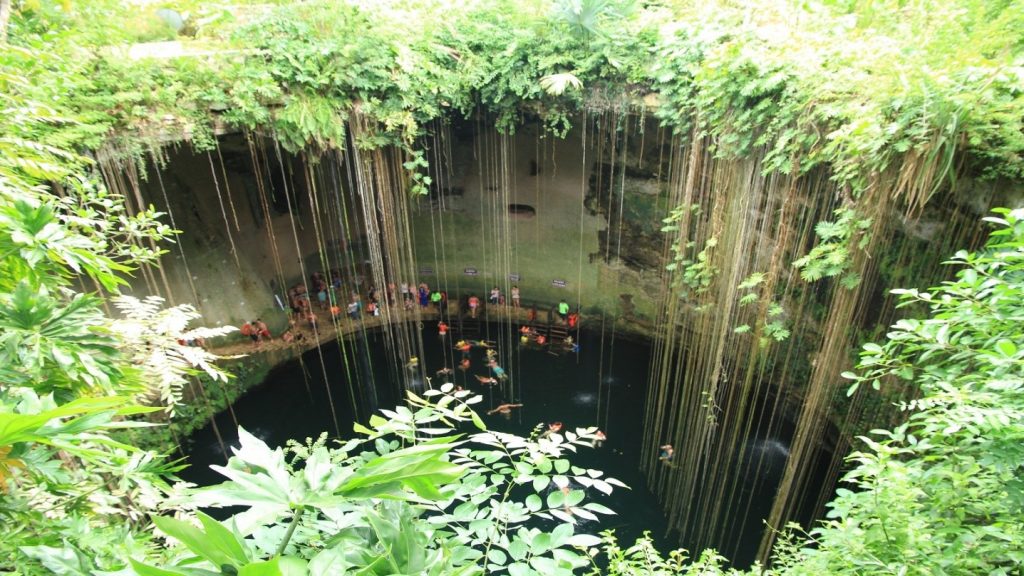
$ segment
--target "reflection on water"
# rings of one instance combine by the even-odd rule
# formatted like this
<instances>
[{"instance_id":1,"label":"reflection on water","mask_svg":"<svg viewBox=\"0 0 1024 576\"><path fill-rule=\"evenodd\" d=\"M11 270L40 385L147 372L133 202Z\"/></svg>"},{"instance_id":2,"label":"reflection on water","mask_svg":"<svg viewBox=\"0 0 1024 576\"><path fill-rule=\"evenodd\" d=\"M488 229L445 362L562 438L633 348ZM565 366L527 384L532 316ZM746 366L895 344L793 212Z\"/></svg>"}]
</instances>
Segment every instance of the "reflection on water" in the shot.
<instances>
[{"instance_id":1,"label":"reflection on water","mask_svg":"<svg viewBox=\"0 0 1024 576\"><path fill-rule=\"evenodd\" d=\"M597 400L597 395L592 392L586 391L584 392L579 392L573 395L572 400L574 405L579 406L591 406L596 404Z\"/></svg>"}]
</instances>

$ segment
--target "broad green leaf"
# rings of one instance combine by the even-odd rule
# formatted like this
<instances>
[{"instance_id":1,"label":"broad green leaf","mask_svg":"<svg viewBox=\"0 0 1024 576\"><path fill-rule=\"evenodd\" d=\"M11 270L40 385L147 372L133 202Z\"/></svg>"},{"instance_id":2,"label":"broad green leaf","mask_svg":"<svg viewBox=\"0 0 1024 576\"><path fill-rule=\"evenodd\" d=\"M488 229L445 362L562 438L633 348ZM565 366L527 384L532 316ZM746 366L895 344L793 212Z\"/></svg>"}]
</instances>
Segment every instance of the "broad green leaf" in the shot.
<instances>
[{"instance_id":1,"label":"broad green leaf","mask_svg":"<svg viewBox=\"0 0 1024 576\"><path fill-rule=\"evenodd\" d=\"M240 563L234 558L232 553L221 549L216 542L212 542L204 532L189 523L165 516L155 516L151 518L155 525L164 533L185 545L193 553L217 566L230 565L237 567Z\"/></svg>"},{"instance_id":2,"label":"broad green leaf","mask_svg":"<svg viewBox=\"0 0 1024 576\"><path fill-rule=\"evenodd\" d=\"M238 571L238 576L281 576L282 574L279 564L279 558L275 557L270 560L257 562L244 565Z\"/></svg>"}]
</instances>

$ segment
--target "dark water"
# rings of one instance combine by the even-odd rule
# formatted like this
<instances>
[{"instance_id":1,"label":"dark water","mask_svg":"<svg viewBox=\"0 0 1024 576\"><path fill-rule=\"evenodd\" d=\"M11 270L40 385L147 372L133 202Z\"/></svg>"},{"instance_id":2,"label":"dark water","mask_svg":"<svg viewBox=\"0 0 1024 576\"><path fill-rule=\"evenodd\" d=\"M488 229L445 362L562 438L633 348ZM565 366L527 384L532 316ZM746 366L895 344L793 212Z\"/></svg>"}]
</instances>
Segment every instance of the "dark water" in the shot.
<instances>
[{"instance_id":1,"label":"dark water","mask_svg":"<svg viewBox=\"0 0 1024 576\"><path fill-rule=\"evenodd\" d=\"M485 335L499 342L503 366L515 384L515 398L504 398L499 388L479 385L473 374L487 375L483 349L471 351L471 368L465 373L455 369L451 381L484 395L484 402L476 407L480 413L507 400L524 404L507 418L498 414L483 417L489 428L527 435L539 423L562 421L568 429L599 425L609 437L602 448L584 449L568 458L576 465L599 469L631 486L632 490L617 488L610 497L593 490L587 496L617 512L617 516L605 517L600 526L587 522L581 528L595 533L606 528L615 528L622 543L630 543L648 529L663 551L673 543L665 539L666 523L655 497L646 489L639 468L643 403L650 352L649 345L602 333L580 333L580 354L569 353L556 356L541 350L520 348L515 334L494 324L484 327ZM353 412L349 382L354 383L354 393L361 408L375 399L381 409L395 406L399 392L391 382L407 373L386 350L382 332L369 332L363 337L348 340L343 354L335 343L322 346L323 363L316 349L273 370L262 385L249 392L233 406L240 425L272 446L282 446L287 439L314 438L326 430L333 436L334 427L325 382L325 371L343 437L352 437ZM224 480L208 466L225 462L223 453L210 425L194 433L187 458L192 466L181 474L184 479L204 486ZM423 367L428 375L460 358L451 348L451 335L443 346L431 322L424 330ZM236 443L237 436L231 416L225 412L215 418L226 443Z\"/></svg>"},{"instance_id":2,"label":"dark water","mask_svg":"<svg viewBox=\"0 0 1024 576\"><path fill-rule=\"evenodd\" d=\"M666 533L666 521L655 498L647 489L639 469L645 389L650 355L649 345L607 333L581 331L579 354L554 355L542 350L519 347L517 335L506 326L483 325L480 337L497 340L502 364L515 384L513 397L496 387L480 385L473 374L488 375L483 348L472 349L470 370L456 370L446 379L483 395L484 402L475 406L482 413L504 402L522 403L510 416L482 416L489 428L527 436L536 425L560 420L568 428L598 426L609 436L603 447L568 455L575 465L598 469L630 486L631 490L617 489L610 497L590 489L588 496L617 512L616 516L604 517L601 526L585 520L580 528L594 533L614 527L622 544L628 545L645 531L650 531L659 549L666 552L680 545L678 533ZM386 350L384 334L378 330L345 341L344 348L333 342L274 369L263 383L233 405L239 424L272 446L282 446L289 439L315 438L325 431L334 436L332 402L343 438L353 437L353 396L363 415L376 408L393 408L400 400L401 390L393 383L407 379L415 389L424 385L422 373L431 376L435 387L445 380L433 376L437 369L457 363L461 354L452 349L453 333L443 341L437 335L434 321L424 327L421 370L409 370ZM738 567L746 567L753 561L767 515L787 459L789 430L782 430L783 439L754 434L737 458L741 504L727 508L726 533L720 534L718 548ZM193 434L187 457L192 466L180 476L201 486L224 481L208 465L224 463L225 457L210 425ZM215 417L226 444L236 444L237 433L229 413ZM688 512L699 512L696 503Z\"/></svg>"}]
</instances>

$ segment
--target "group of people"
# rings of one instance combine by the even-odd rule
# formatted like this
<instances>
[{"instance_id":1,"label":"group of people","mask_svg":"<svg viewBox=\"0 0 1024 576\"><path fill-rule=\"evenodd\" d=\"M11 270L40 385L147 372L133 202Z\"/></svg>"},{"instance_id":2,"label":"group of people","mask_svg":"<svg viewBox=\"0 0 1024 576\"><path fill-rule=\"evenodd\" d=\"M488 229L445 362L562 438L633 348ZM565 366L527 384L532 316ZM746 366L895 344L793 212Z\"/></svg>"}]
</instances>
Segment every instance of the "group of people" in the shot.
<instances>
[{"instance_id":1,"label":"group of people","mask_svg":"<svg viewBox=\"0 0 1024 576\"><path fill-rule=\"evenodd\" d=\"M243 324L240 330L241 334L250 338L254 347L258 348L264 341L272 340L272 335L266 323L257 317L257 319Z\"/></svg>"},{"instance_id":2,"label":"group of people","mask_svg":"<svg viewBox=\"0 0 1024 576\"><path fill-rule=\"evenodd\" d=\"M549 341L548 337L538 331L533 327L529 325L523 325L520 329L520 343L525 346L528 345L535 345L541 347L550 346L558 346L553 353L557 354L559 347L564 352L579 353L580 349L579 345L571 335L566 336L562 341Z\"/></svg>"},{"instance_id":3,"label":"group of people","mask_svg":"<svg viewBox=\"0 0 1024 576\"><path fill-rule=\"evenodd\" d=\"M506 304L506 299L502 291L498 286L494 286L490 291L488 298L488 304L497 306ZM481 302L479 297L475 293L471 293L466 303L472 318L476 318L480 307ZM510 295L511 303L513 307L517 308L521 307L521 294L518 285L511 286ZM533 313L535 318L535 309Z\"/></svg>"},{"instance_id":4,"label":"group of people","mask_svg":"<svg viewBox=\"0 0 1024 576\"><path fill-rule=\"evenodd\" d=\"M344 282L341 272L335 268L327 272L317 271L310 274L308 283L298 283L287 289L287 301L290 308L289 326L281 336L285 342L292 343L303 339L301 327L309 326L317 334L319 321L318 312L329 312L331 319L337 321L344 315L356 322L365 315L380 316L383 306L401 301L406 310L433 307L443 315L437 329L441 337L448 335L449 325L444 321L449 305L448 291L431 288L426 282L414 283L409 282L389 283L383 291L371 285L364 294L360 293L361 278L356 278L357 287L351 291L346 303L338 297L342 293ZM259 347L261 343L273 339L263 320L258 319L243 326L243 334L252 339L254 347ZM578 313L571 311L569 304L563 298L557 306L558 317L572 329L578 324ZM546 347L549 338L524 326L520 341ZM471 317L476 318L483 302L476 294L470 294L464 302ZM506 305L506 299L500 287L496 286L489 291L488 302L493 305ZM521 294L518 285L513 285L509 294L512 307L521 307ZM491 357L487 363L498 380L504 378L504 369ZM564 341L566 351L578 352L578 346L569 338ZM528 323L534 323L537 317L536 306L528 310ZM459 368L468 370L469 357L465 354Z\"/></svg>"},{"instance_id":5,"label":"group of people","mask_svg":"<svg viewBox=\"0 0 1024 576\"><path fill-rule=\"evenodd\" d=\"M461 357L458 365L458 369L465 373L470 369L471 365L470 352L474 347L486 349L487 359L487 364L495 374L497 378L503 379L507 378L505 371L497 364L495 346L496 345L493 341L485 340L463 339L455 342L453 348L461 353ZM487 377L476 375L477 380L483 384L497 384L498 380L492 377ZM441 333L441 325L444 321L439 322L439 333ZM446 334L447 326L445 325L444 329Z\"/></svg>"},{"instance_id":6,"label":"group of people","mask_svg":"<svg viewBox=\"0 0 1024 576\"><path fill-rule=\"evenodd\" d=\"M506 301L505 297L501 290L498 286L494 286L490 291L488 300L491 305L504 305ZM510 297L512 306L517 308L521 306L521 299L520 290L517 285L512 285L510 292Z\"/></svg>"},{"instance_id":7,"label":"group of people","mask_svg":"<svg viewBox=\"0 0 1024 576\"><path fill-rule=\"evenodd\" d=\"M343 286L342 274L338 269L331 269L328 275L321 271L312 272L307 283L298 283L287 290L288 301L293 319L315 323L313 308L314 304L321 311L329 311L334 319L342 314L342 306L346 306L344 311L351 319L358 319L363 315L380 316L381 306L394 304L400 298L405 310L411 310L418 306L424 309L432 307L443 314L448 311L449 296L446 290L432 288L425 282L388 283L384 293L371 285L365 294L365 305L358 286L362 282L357 278L357 287L351 291L347 304L338 302ZM578 315L563 298L556 307L560 321L568 324L571 329L576 327ZM481 299L472 292L464 302L471 317L476 318L482 303ZM488 302L492 305L506 305L506 298L500 287L495 286L489 291ZM517 284L510 288L509 299L513 307L521 308L521 292ZM536 321L536 310L531 308L528 321Z\"/></svg>"}]
</instances>

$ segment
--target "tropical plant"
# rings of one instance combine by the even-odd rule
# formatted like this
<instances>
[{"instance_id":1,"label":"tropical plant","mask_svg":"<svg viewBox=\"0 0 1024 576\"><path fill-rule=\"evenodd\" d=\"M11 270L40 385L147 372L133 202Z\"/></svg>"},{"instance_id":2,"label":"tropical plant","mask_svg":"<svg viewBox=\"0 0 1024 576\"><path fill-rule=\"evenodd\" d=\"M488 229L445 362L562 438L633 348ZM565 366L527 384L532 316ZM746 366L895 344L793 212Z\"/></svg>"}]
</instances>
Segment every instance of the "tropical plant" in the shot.
<instances>
[{"instance_id":1,"label":"tropical plant","mask_svg":"<svg viewBox=\"0 0 1024 576\"><path fill-rule=\"evenodd\" d=\"M866 344L862 350L857 373L843 374L854 381L848 393L855 394L863 382L878 388L889 380L913 383L919 397L901 403L908 420L893 430L876 430L862 440L866 448L849 456L855 466L845 479L851 487L838 490L824 525L811 531L812 548L804 548L784 562L788 573L803 574L884 573L925 574L1012 574L1024 567L1024 527L1019 521L1024 510L1024 352L1021 346L1024 309L1024 210L1002 210L988 220L997 226L984 250L974 252L959 251L949 263L959 268L956 278L928 291L897 290L903 307L924 308L928 317L902 319L893 326L884 344Z\"/></svg>"},{"instance_id":2,"label":"tropical plant","mask_svg":"<svg viewBox=\"0 0 1024 576\"><path fill-rule=\"evenodd\" d=\"M130 215L122 199L105 191L86 154L114 141L124 153L140 157L168 138L188 137L198 147L212 147L214 122L271 133L288 149L315 153L348 146L350 118L367 120L358 147L396 145L410 151L431 122L457 112L486 118L510 132L528 115L561 135L601 90L616 104L655 92L660 117L681 134L688 130L720 157L757 157L764 172L799 178L821 169L857 201L879 173L896 178L892 195L914 209L959 175L1019 178L1024 172L1021 3L965 0L797 2L643 2L588 0L413 3L325 0L295 4L202 6L191 0L201 57L129 59L122 44L168 36L166 25L142 26L150 7L113 0L55 3L0 0L0 434L0 570L21 573L93 574L127 569L150 573L289 573L355 566L366 572L563 572L583 566L594 537L576 533L571 520L605 511L574 486L610 489L611 482L595 471L574 468L562 455L586 440L571 436L522 439L486 431L460 436L458 424L475 419L464 396L443 391L436 405L418 398L370 423L366 439L329 447L325 440L291 448L292 460L248 436L225 472L230 482L177 500L171 465L138 447L140 403L179 403L183 378L196 371L216 380L211 356L176 341L202 335L187 328L195 313L187 307L161 311L159 302L122 300L122 318L108 318L92 291L115 293L133 267L154 261L173 232L152 208ZM921 387L905 426L867 438L826 525L784 541L773 568L780 573L1009 573L1021 571L1021 478L1021 212L1003 212L988 250L954 258L964 269L956 280L930 292L905 292L903 301L931 307L931 318L900 321L884 345L866 345L856 384L902 379ZM797 264L806 280L835 277L848 286L860 280L849 271L850 253L865 247L869 221L846 209L815 229L821 241ZM675 249L673 280L683 293L699 294L715 281L715 237L698 247L684 230ZM694 569L677 554L661 559L645 541L624 550L608 541L609 572L679 573ZM168 515L214 499L249 506L225 525L199 513L177 522ZM431 186L421 156L410 153L410 178L417 193ZM769 308L762 338L785 338L781 308ZM161 530L185 546L165 549L150 537L149 517ZM718 557L706 552L696 569L715 574Z\"/></svg>"},{"instance_id":3,"label":"tropical plant","mask_svg":"<svg viewBox=\"0 0 1024 576\"><path fill-rule=\"evenodd\" d=\"M24 574L41 573L82 574L124 566L128 556L149 544L135 529L151 513L164 509L177 466L112 436L129 437L148 424L134 417L160 409L139 404L154 395L175 402L173 391L188 374L201 370L219 376L208 352L183 348L177 340L190 334L185 326L196 316L183 308L158 313L155 302L120 301L126 311L146 310L115 320L104 314L100 297L83 292L84 285L115 292L135 265L149 263L161 253L153 245L170 237L174 231L159 222L160 214L148 209L130 216L121 198L108 193L89 170L90 160L66 149L33 139L51 123L76 124L46 108L21 99L16 91L1 98L7 114L0 121L0 297L0 518L6 533L0 545L0 570ZM5 73L2 80L18 87L29 86L25 78Z\"/></svg>"},{"instance_id":4,"label":"tropical plant","mask_svg":"<svg viewBox=\"0 0 1024 576\"><path fill-rule=\"evenodd\" d=\"M188 549L170 548L163 562L132 561L139 575L195 574L201 568L239 573L325 574L334 573L393 574L568 574L590 563L588 552L601 540L575 530L576 521L613 513L586 494L607 494L622 483L597 471L572 466L565 454L592 444L594 429L535 435L530 439L487 430L469 406L482 398L445 384L439 389L425 391L426 399L409 392L409 405L382 411L387 418L372 416L369 427L355 426L365 437L331 445L325 438L276 450L240 429L240 446L226 466L214 468L230 480L219 485L196 489L185 496L189 506L240 506L245 508L220 523L199 512L194 523L162 517L153 518L158 529ZM478 431L466 435L458 429L471 422Z\"/></svg>"},{"instance_id":5,"label":"tropical plant","mask_svg":"<svg viewBox=\"0 0 1024 576\"><path fill-rule=\"evenodd\" d=\"M801 278L810 283L826 277L840 277L841 286L850 289L856 287L860 280L859 276L854 272L849 271L850 263L850 251L855 250L864 250L870 242L870 234L871 218L860 218L852 208L840 208L835 211L836 221L820 221L815 227L815 232L820 241L810 252L794 261L793 266L801 271Z\"/></svg>"}]
</instances>

